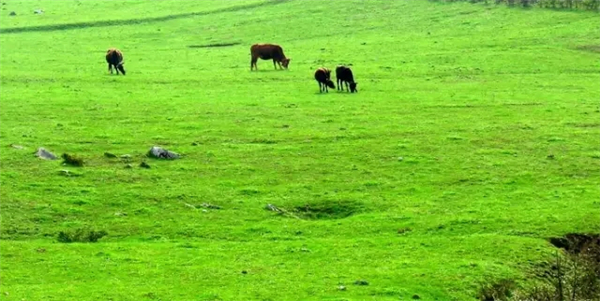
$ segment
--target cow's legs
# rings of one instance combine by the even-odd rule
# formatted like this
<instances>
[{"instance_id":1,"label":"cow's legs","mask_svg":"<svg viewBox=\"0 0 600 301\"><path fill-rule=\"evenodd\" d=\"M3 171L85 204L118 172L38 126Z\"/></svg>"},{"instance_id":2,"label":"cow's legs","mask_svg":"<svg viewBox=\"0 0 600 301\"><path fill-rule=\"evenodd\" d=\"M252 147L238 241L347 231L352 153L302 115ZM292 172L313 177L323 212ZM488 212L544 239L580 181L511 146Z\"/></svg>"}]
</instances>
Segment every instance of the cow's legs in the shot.
<instances>
[{"instance_id":1,"label":"cow's legs","mask_svg":"<svg viewBox=\"0 0 600 301\"><path fill-rule=\"evenodd\" d=\"M345 82L346 88L347 91L350 92L349 87L349 83L347 82Z\"/></svg>"},{"instance_id":2,"label":"cow's legs","mask_svg":"<svg viewBox=\"0 0 600 301\"><path fill-rule=\"evenodd\" d=\"M257 71L257 59L253 57L251 59L251 71L253 70L253 66Z\"/></svg>"},{"instance_id":3,"label":"cow's legs","mask_svg":"<svg viewBox=\"0 0 600 301\"><path fill-rule=\"evenodd\" d=\"M108 66L108 70L112 75L113 73L112 66L109 62Z\"/></svg>"}]
</instances>

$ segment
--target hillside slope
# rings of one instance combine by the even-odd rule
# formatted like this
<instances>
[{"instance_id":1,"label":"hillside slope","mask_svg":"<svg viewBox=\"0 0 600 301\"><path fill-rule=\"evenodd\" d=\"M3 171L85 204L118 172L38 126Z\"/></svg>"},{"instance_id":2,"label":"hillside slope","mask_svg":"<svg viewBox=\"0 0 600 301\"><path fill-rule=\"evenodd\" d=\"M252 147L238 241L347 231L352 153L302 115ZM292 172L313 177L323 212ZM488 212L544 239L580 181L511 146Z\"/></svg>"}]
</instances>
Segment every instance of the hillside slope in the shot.
<instances>
[{"instance_id":1,"label":"hillside slope","mask_svg":"<svg viewBox=\"0 0 600 301\"><path fill-rule=\"evenodd\" d=\"M7 1L0 22L0 84L1 190L0 272L4 300L409 300L416 294L423 300L475 300L480 283L507 277L525 282L533 266L556 252L545 239L571 232L599 232L599 119L600 37L596 13L511 9L507 7L421 1L271 1L119 1L119 5L108 1ZM312 72L322 65L333 69L338 64L352 64L360 93L319 93ZM260 42L280 43L291 61L288 71L274 71L271 61L258 61L259 72L250 72L249 45ZM31 155L39 147L84 158L84 167L63 166L59 161L43 161ZM124 51L127 76L108 75L104 54L110 46ZM108 232L96 243L58 243L58 233L74 234L79 229ZM155 144L184 155L179 161L148 160L145 153ZM264 209L267 203L286 210L286 215ZM131 159L105 158L104 153L130 155ZM46 11L41 16L31 13L40 7ZM146 161L151 169L138 167Z\"/></svg>"}]
</instances>

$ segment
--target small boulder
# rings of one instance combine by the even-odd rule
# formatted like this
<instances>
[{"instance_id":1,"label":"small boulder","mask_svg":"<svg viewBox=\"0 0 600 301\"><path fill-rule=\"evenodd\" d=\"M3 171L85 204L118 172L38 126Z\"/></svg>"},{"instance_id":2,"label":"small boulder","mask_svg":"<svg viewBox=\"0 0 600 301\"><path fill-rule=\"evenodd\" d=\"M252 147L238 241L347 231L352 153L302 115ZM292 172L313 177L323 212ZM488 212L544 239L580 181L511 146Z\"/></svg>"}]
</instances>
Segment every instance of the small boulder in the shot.
<instances>
[{"instance_id":1,"label":"small boulder","mask_svg":"<svg viewBox=\"0 0 600 301\"><path fill-rule=\"evenodd\" d=\"M365 286L369 285L369 282L365 280L361 280L363 279L359 280L358 280L353 283L356 285Z\"/></svg>"},{"instance_id":2,"label":"small boulder","mask_svg":"<svg viewBox=\"0 0 600 301\"><path fill-rule=\"evenodd\" d=\"M178 159L180 156L176 153L167 150L157 146L153 146L150 150L149 149L148 156L161 159Z\"/></svg>"},{"instance_id":3,"label":"small boulder","mask_svg":"<svg viewBox=\"0 0 600 301\"><path fill-rule=\"evenodd\" d=\"M114 154L109 152L105 152L104 155L105 157L110 158L115 158L118 157Z\"/></svg>"},{"instance_id":4,"label":"small boulder","mask_svg":"<svg viewBox=\"0 0 600 301\"><path fill-rule=\"evenodd\" d=\"M33 13L38 14L42 14L45 12L41 9L38 9L33 11L35 12Z\"/></svg>"},{"instance_id":5,"label":"small boulder","mask_svg":"<svg viewBox=\"0 0 600 301\"><path fill-rule=\"evenodd\" d=\"M151 169L150 165L145 162L141 162L140 165L140 167L149 169L150 167Z\"/></svg>"},{"instance_id":6,"label":"small boulder","mask_svg":"<svg viewBox=\"0 0 600 301\"><path fill-rule=\"evenodd\" d=\"M221 209L221 207L217 205L215 205L208 203L203 203L199 206L210 209Z\"/></svg>"},{"instance_id":7,"label":"small boulder","mask_svg":"<svg viewBox=\"0 0 600 301\"><path fill-rule=\"evenodd\" d=\"M48 160L56 160L57 158L57 156L43 148L40 147L35 154L40 158Z\"/></svg>"},{"instance_id":8,"label":"small boulder","mask_svg":"<svg viewBox=\"0 0 600 301\"><path fill-rule=\"evenodd\" d=\"M15 11L11 11L9 14L9 16L16 16L17 15Z\"/></svg>"},{"instance_id":9,"label":"small boulder","mask_svg":"<svg viewBox=\"0 0 600 301\"><path fill-rule=\"evenodd\" d=\"M24 149L24 147L20 145L12 144L10 144L11 147L17 149L22 150L20 149Z\"/></svg>"}]
</instances>

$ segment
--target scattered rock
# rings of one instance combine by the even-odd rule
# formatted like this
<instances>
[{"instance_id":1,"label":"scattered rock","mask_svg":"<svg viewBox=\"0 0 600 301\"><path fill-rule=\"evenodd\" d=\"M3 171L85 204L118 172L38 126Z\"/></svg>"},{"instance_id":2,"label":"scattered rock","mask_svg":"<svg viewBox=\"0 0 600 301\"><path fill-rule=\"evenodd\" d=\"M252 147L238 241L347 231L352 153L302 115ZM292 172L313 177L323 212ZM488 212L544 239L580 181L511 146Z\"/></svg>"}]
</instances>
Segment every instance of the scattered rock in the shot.
<instances>
[{"instance_id":1,"label":"scattered rock","mask_svg":"<svg viewBox=\"0 0 600 301\"><path fill-rule=\"evenodd\" d=\"M165 159L178 159L180 156L176 153L167 150L160 147L154 146L149 150L148 155L148 156L156 158Z\"/></svg>"},{"instance_id":2,"label":"scattered rock","mask_svg":"<svg viewBox=\"0 0 600 301\"><path fill-rule=\"evenodd\" d=\"M64 159L63 164L64 164L81 167L82 165L83 167L83 159L77 157L72 155L66 154L68 153L63 153L61 157Z\"/></svg>"},{"instance_id":3,"label":"scattered rock","mask_svg":"<svg viewBox=\"0 0 600 301\"><path fill-rule=\"evenodd\" d=\"M556 158L555 157L553 154L551 154L547 156L547 159L551 160Z\"/></svg>"},{"instance_id":4,"label":"scattered rock","mask_svg":"<svg viewBox=\"0 0 600 301\"><path fill-rule=\"evenodd\" d=\"M57 159L56 155L55 155L43 148L38 148L36 155L37 156L40 158L48 160L55 160Z\"/></svg>"},{"instance_id":5,"label":"scattered rock","mask_svg":"<svg viewBox=\"0 0 600 301\"><path fill-rule=\"evenodd\" d=\"M16 16L17 15L15 11L11 11L9 14L9 16Z\"/></svg>"},{"instance_id":6,"label":"scattered rock","mask_svg":"<svg viewBox=\"0 0 600 301\"><path fill-rule=\"evenodd\" d=\"M369 285L369 282L365 280L358 280L353 283L356 285L365 286Z\"/></svg>"},{"instance_id":7,"label":"scattered rock","mask_svg":"<svg viewBox=\"0 0 600 301\"><path fill-rule=\"evenodd\" d=\"M241 272L242 274L246 274L249 273L245 270L242 270Z\"/></svg>"},{"instance_id":8,"label":"scattered rock","mask_svg":"<svg viewBox=\"0 0 600 301\"><path fill-rule=\"evenodd\" d=\"M197 142L192 142L191 145L193 146L197 146L200 144Z\"/></svg>"},{"instance_id":9,"label":"scattered rock","mask_svg":"<svg viewBox=\"0 0 600 301\"><path fill-rule=\"evenodd\" d=\"M46 249L42 248L38 248L36 251L39 253L45 253L46 251Z\"/></svg>"},{"instance_id":10,"label":"scattered rock","mask_svg":"<svg viewBox=\"0 0 600 301\"><path fill-rule=\"evenodd\" d=\"M402 157L398 157L397 160L399 161L403 161L404 158Z\"/></svg>"},{"instance_id":11,"label":"scattered rock","mask_svg":"<svg viewBox=\"0 0 600 301\"><path fill-rule=\"evenodd\" d=\"M127 213L123 212L117 212L113 215L118 216L127 216Z\"/></svg>"},{"instance_id":12,"label":"scattered rock","mask_svg":"<svg viewBox=\"0 0 600 301\"><path fill-rule=\"evenodd\" d=\"M341 286L338 286L338 289L341 291L345 291L346 289L347 288L343 285L339 285Z\"/></svg>"},{"instance_id":13,"label":"scattered rock","mask_svg":"<svg viewBox=\"0 0 600 301\"><path fill-rule=\"evenodd\" d=\"M221 209L221 207L217 205L215 205L208 203L202 203L201 206L205 208L212 209Z\"/></svg>"},{"instance_id":14,"label":"scattered rock","mask_svg":"<svg viewBox=\"0 0 600 301\"><path fill-rule=\"evenodd\" d=\"M200 210L205 213L206 213L209 211L205 209Z\"/></svg>"},{"instance_id":15,"label":"scattered rock","mask_svg":"<svg viewBox=\"0 0 600 301\"><path fill-rule=\"evenodd\" d=\"M80 174L71 172L72 171L66 170L59 170L60 174L66 176L70 177L75 176L80 176Z\"/></svg>"},{"instance_id":16,"label":"scattered rock","mask_svg":"<svg viewBox=\"0 0 600 301\"><path fill-rule=\"evenodd\" d=\"M118 157L114 154L109 152L105 152L104 155L105 157L110 158L115 158Z\"/></svg>"},{"instance_id":17,"label":"scattered rock","mask_svg":"<svg viewBox=\"0 0 600 301\"><path fill-rule=\"evenodd\" d=\"M131 164L127 164L126 163L125 168L129 169L133 168L133 165Z\"/></svg>"},{"instance_id":18,"label":"scattered rock","mask_svg":"<svg viewBox=\"0 0 600 301\"><path fill-rule=\"evenodd\" d=\"M266 210L275 211L273 212L283 213L283 211L281 209L276 206L272 204L267 204L265 207Z\"/></svg>"},{"instance_id":19,"label":"scattered rock","mask_svg":"<svg viewBox=\"0 0 600 301\"><path fill-rule=\"evenodd\" d=\"M45 12L41 9L38 9L33 11L35 12L33 13L38 14L42 14Z\"/></svg>"},{"instance_id":20,"label":"scattered rock","mask_svg":"<svg viewBox=\"0 0 600 301\"><path fill-rule=\"evenodd\" d=\"M150 165L145 162L141 162L140 165L140 167L145 168L151 168Z\"/></svg>"},{"instance_id":21,"label":"scattered rock","mask_svg":"<svg viewBox=\"0 0 600 301\"><path fill-rule=\"evenodd\" d=\"M24 149L24 147L20 145L12 144L10 144L10 147L17 149Z\"/></svg>"},{"instance_id":22,"label":"scattered rock","mask_svg":"<svg viewBox=\"0 0 600 301\"><path fill-rule=\"evenodd\" d=\"M416 294L412 296L412 299L416 299L414 300L420 299L420 296Z\"/></svg>"},{"instance_id":23,"label":"scattered rock","mask_svg":"<svg viewBox=\"0 0 600 301\"><path fill-rule=\"evenodd\" d=\"M130 159L133 157L129 154L123 154L125 155L121 155L120 158L123 159Z\"/></svg>"}]
</instances>

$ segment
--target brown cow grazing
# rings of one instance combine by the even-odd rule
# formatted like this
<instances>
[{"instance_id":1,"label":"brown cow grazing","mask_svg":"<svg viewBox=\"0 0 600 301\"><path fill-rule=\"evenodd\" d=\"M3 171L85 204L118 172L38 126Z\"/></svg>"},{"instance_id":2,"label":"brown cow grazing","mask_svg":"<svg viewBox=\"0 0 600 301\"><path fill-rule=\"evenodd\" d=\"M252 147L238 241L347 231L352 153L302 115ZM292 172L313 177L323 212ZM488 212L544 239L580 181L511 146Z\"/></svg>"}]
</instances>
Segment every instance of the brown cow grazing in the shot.
<instances>
[{"instance_id":1,"label":"brown cow grazing","mask_svg":"<svg viewBox=\"0 0 600 301\"><path fill-rule=\"evenodd\" d=\"M344 82L346 86L346 90L352 92L350 93L358 92L357 88L356 90L357 83L354 81L353 74L350 68L345 66L337 66L336 71L337 85L338 83L338 90L344 91L343 86ZM349 86L350 89L348 89L348 84Z\"/></svg>"},{"instance_id":2,"label":"brown cow grazing","mask_svg":"<svg viewBox=\"0 0 600 301\"><path fill-rule=\"evenodd\" d=\"M106 56L106 60L108 64L108 70L113 74L112 66L113 67L114 66L118 76L119 72L119 71L124 75L126 74L125 70L123 66L124 62L123 61L123 55L121 51L117 49L113 48L112 48L107 51Z\"/></svg>"},{"instance_id":3,"label":"brown cow grazing","mask_svg":"<svg viewBox=\"0 0 600 301\"><path fill-rule=\"evenodd\" d=\"M251 70L255 67L257 71L257 62L258 58L265 60L272 59L275 69L277 69L277 63L281 69L283 68L287 69L291 58L286 58L283 52L283 50L279 45L271 44L255 44L251 46Z\"/></svg>"},{"instance_id":4,"label":"brown cow grazing","mask_svg":"<svg viewBox=\"0 0 600 301\"><path fill-rule=\"evenodd\" d=\"M322 68L317 69L314 76L317 81L319 85L320 92L324 92L322 91L328 92L328 91L327 87L334 88L336 87L330 78L331 72L328 68L320 67Z\"/></svg>"}]
</instances>

